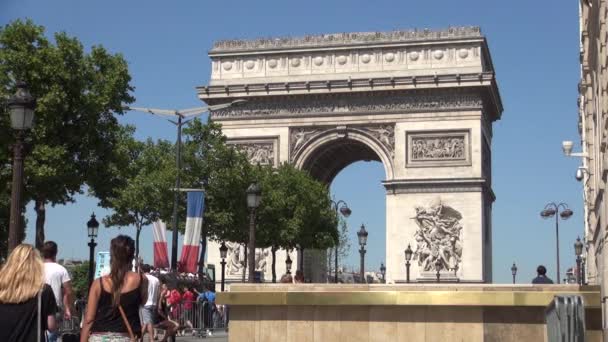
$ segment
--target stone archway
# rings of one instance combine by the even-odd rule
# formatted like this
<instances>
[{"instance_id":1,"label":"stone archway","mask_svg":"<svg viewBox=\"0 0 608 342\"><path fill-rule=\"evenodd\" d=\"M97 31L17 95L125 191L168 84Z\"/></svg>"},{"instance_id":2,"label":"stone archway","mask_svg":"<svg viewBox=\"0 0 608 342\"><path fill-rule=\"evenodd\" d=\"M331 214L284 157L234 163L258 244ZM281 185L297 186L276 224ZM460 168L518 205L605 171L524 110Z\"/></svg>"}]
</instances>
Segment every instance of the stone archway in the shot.
<instances>
[{"instance_id":1,"label":"stone archway","mask_svg":"<svg viewBox=\"0 0 608 342\"><path fill-rule=\"evenodd\" d=\"M210 113L212 120L221 123L230 143L241 145L253 162L273 165L288 162L308 171L317 179L329 184L340 170L357 160L377 160L383 164L386 177L383 184L386 189L386 278L388 282L403 282L406 278L403 252L409 244L418 259L412 261L410 278L416 281L429 281L431 264L440 263L442 279L449 281L488 282L492 280L491 257L491 213L494 196L491 185L491 157L492 123L500 118L502 107L488 46L478 28L465 27L436 31L404 31L332 34L297 38L222 41L216 43L209 53L211 60L211 84L197 88L199 98L209 104L227 103L235 99L248 99L242 106L218 110ZM217 248L210 243L208 262L217 263L219 259ZM313 280L320 281L325 277L319 273ZM310 263L325 264L322 259Z\"/></svg>"},{"instance_id":2,"label":"stone archway","mask_svg":"<svg viewBox=\"0 0 608 342\"><path fill-rule=\"evenodd\" d=\"M349 165L357 161L367 161L374 160L382 163L385 170L386 179L393 179L393 170L392 155L394 148L394 127L390 125L376 125L374 126L360 126L350 127L346 126L336 127L322 127L292 128L290 133L291 145L291 161L296 167L308 171L313 177L322 182L329 184L340 171Z\"/></svg>"}]
</instances>

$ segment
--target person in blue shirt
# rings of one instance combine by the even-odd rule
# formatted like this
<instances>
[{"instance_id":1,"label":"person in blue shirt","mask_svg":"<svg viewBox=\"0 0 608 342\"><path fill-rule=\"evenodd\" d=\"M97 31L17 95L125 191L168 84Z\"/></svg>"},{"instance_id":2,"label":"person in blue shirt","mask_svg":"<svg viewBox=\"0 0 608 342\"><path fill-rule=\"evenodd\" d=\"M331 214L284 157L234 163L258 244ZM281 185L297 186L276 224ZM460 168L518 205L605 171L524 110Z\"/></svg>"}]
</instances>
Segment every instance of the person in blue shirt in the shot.
<instances>
[{"instance_id":1,"label":"person in blue shirt","mask_svg":"<svg viewBox=\"0 0 608 342\"><path fill-rule=\"evenodd\" d=\"M199 293L198 300L204 303L205 307L204 325L205 325L207 336L212 336L212 328L213 316L216 310L215 302L216 296L215 292L211 291L207 287L203 287L203 292Z\"/></svg>"}]
</instances>

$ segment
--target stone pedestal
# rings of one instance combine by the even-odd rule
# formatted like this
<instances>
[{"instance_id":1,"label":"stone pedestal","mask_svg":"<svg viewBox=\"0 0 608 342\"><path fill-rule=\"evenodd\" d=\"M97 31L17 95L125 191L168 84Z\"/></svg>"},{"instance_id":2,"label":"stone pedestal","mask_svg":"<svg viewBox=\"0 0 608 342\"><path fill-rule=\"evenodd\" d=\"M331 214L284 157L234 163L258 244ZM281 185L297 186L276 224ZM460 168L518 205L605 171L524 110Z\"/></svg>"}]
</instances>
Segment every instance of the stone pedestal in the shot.
<instances>
[{"instance_id":1,"label":"stone pedestal","mask_svg":"<svg viewBox=\"0 0 608 342\"><path fill-rule=\"evenodd\" d=\"M306 342L349 341L371 342L402 341L439 342L443 341L494 342L547 341L544 310L556 294L580 294L585 302L586 328L586 341L593 342L602 341L599 287L579 287L572 285L519 286L441 285L336 285L313 285L304 284L291 286L271 285L254 286L233 285L228 293L218 294L217 303L230 305L229 342Z\"/></svg>"}]
</instances>

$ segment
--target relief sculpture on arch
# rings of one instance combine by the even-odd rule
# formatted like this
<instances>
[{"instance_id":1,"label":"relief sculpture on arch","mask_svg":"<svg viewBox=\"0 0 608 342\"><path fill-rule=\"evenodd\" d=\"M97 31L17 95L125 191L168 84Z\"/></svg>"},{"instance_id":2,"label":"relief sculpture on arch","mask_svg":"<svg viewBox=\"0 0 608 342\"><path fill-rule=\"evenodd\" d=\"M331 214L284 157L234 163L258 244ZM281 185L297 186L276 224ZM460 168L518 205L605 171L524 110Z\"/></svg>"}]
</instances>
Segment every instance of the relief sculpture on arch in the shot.
<instances>
[{"instance_id":1,"label":"relief sculpture on arch","mask_svg":"<svg viewBox=\"0 0 608 342\"><path fill-rule=\"evenodd\" d=\"M418 227L414 237L417 245L414 254L414 258L423 272L430 272L436 270L436 263L440 263L440 269L444 271L453 271L458 269L462 258L462 233L463 227L461 223L462 216L460 212L449 206L444 204L438 198L426 207L416 207L414 219Z\"/></svg>"}]
</instances>

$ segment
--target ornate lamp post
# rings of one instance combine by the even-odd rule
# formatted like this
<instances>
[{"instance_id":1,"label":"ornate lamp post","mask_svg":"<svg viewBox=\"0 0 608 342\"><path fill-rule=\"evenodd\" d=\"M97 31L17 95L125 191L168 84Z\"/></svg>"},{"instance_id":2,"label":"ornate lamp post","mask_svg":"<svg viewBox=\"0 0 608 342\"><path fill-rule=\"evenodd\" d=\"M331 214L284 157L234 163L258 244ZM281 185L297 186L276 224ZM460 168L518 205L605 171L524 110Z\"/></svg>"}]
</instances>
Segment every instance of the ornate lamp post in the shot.
<instances>
[{"instance_id":1,"label":"ornate lamp post","mask_svg":"<svg viewBox=\"0 0 608 342\"><path fill-rule=\"evenodd\" d=\"M380 271L380 272L382 276L382 282L385 283L386 283L385 275L386 273L386 268L384 264L382 263L381 262Z\"/></svg>"},{"instance_id":2,"label":"ornate lamp post","mask_svg":"<svg viewBox=\"0 0 608 342\"><path fill-rule=\"evenodd\" d=\"M246 192L247 194L247 204L250 211L249 243L249 252L248 257L249 273L248 280L251 284L254 282L255 262L255 224L256 210L259 206L261 201L261 190L260 186L256 183L252 183L248 188Z\"/></svg>"},{"instance_id":3,"label":"ornate lamp post","mask_svg":"<svg viewBox=\"0 0 608 342\"><path fill-rule=\"evenodd\" d=\"M26 85L24 82L16 82L17 89L14 95L8 101L8 107L10 114L11 127L16 131L16 139L13 148L13 167L9 232L9 252L19 244L24 235L21 220L21 201L23 170L23 143L25 132L32 127L36 102L34 97L30 94Z\"/></svg>"},{"instance_id":4,"label":"ornate lamp post","mask_svg":"<svg viewBox=\"0 0 608 342\"><path fill-rule=\"evenodd\" d=\"M352 211L351 210L346 203L342 200L340 200L336 202L332 200L331 201L332 206L336 211L336 216L337 218L339 214L341 214L346 218L347 218L351 215ZM339 244L339 240L338 238L338 243L336 244L335 251L335 269L334 282L338 284L338 258Z\"/></svg>"},{"instance_id":5,"label":"ornate lamp post","mask_svg":"<svg viewBox=\"0 0 608 342\"><path fill-rule=\"evenodd\" d=\"M409 283L410 283L410 261L412 258L413 252L409 243L407 248L406 248L404 252L405 253L406 277L406 282Z\"/></svg>"},{"instance_id":6,"label":"ornate lamp post","mask_svg":"<svg viewBox=\"0 0 608 342\"><path fill-rule=\"evenodd\" d=\"M514 262L511 268L512 278L513 284L515 284L516 280L516 276L518 268L517 267L515 263L516 262Z\"/></svg>"},{"instance_id":7,"label":"ornate lamp post","mask_svg":"<svg viewBox=\"0 0 608 342\"><path fill-rule=\"evenodd\" d=\"M542 218L547 219L551 217L555 216L556 241L557 277L556 281L559 285L560 282L560 272L559 249L559 216L564 220L569 218L573 215L573 211L568 208L567 204L563 203L555 204L553 201L545 206L545 210L542 210L540 214ZM561 207L561 212L559 211Z\"/></svg>"},{"instance_id":8,"label":"ornate lamp post","mask_svg":"<svg viewBox=\"0 0 608 342\"><path fill-rule=\"evenodd\" d=\"M293 263L290 257L290 256L288 252L287 257L285 262L286 266L286 272L287 274L291 274L292 263Z\"/></svg>"},{"instance_id":9,"label":"ornate lamp post","mask_svg":"<svg viewBox=\"0 0 608 342\"><path fill-rule=\"evenodd\" d=\"M221 263L221 292L224 292L225 284L225 268L226 262L225 260L227 256L227 252L228 248L223 241L219 249L220 253L221 260L220 265Z\"/></svg>"},{"instance_id":10,"label":"ornate lamp post","mask_svg":"<svg viewBox=\"0 0 608 342\"><path fill-rule=\"evenodd\" d=\"M436 275L436 282L439 283L440 281L440 271L442 268L442 264L441 259L438 258L435 263Z\"/></svg>"},{"instance_id":11,"label":"ornate lamp post","mask_svg":"<svg viewBox=\"0 0 608 342\"><path fill-rule=\"evenodd\" d=\"M577 237L575 244L574 242L574 247L576 258L577 270L576 279L578 284L581 285L583 284L582 279L582 271L581 267L582 263L583 243L581 242L580 237Z\"/></svg>"},{"instance_id":12,"label":"ornate lamp post","mask_svg":"<svg viewBox=\"0 0 608 342\"><path fill-rule=\"evenodd\" d=\"M90 219L87 223L87 227L88 235L91 239L88 245L90 249L89 263L88 282L89 289L93 281L94 273L94 251L97 244L95 240L98 234L99 223L96 219L94 212Z\"/></svg>"},{"instance_id":13,"label":"ornate lamp post","mask_svg":"<svg viewBox=\"0 0 608 342\"><path fill-rule=\"evenodd\" d=\"M357 233L360 249L360 251L359 249L361 261L360 259L360 275L362 282L366 282L364 276L364 257L366 252L365 247L367 241L368 233L365 229L365 228L364 224L362 224L360 229Z\"/></svg>"}]
</instances>

